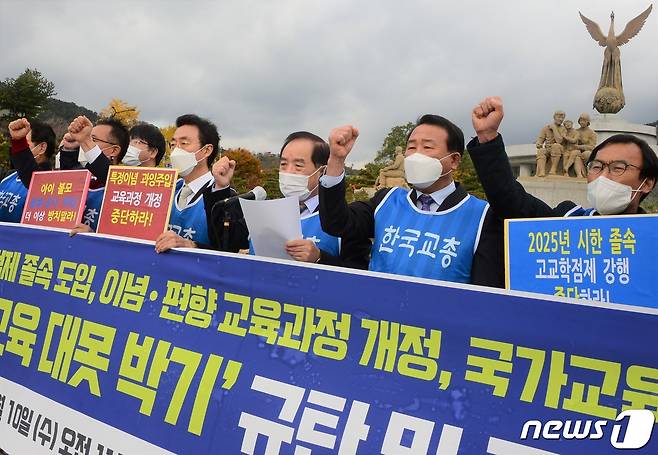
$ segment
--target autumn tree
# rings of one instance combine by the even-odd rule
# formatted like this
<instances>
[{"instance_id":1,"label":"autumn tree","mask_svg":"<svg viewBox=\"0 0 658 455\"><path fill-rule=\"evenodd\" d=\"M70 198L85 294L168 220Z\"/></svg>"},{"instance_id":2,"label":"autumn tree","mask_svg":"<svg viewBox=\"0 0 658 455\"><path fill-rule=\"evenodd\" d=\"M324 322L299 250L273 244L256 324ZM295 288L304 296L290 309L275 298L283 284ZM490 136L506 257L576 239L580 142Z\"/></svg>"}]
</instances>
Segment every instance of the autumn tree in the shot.
<instances>
[{"instance_id":1,"label":"autumn tree","mask_svg":"<svg viewBox=\"0 0 658 455\"><path fill-rule=\"evenodd\" d=\"M4 109L8 111L4 118L14 119L21 117L34 118L45 109L45 105L48 98L55 95L55 85L42 76L38 69L27 69L16 78L8 78L0 82L0 110Z\"/></svg>"},{"instance_id":2,"label":"autumn tree","mask_svg":"<svg viewBox=\"0 0 658 455\"><path fill-rule=\"evenodd\" d=\"M140 112L136 106L129 105L128 103L118 98L114 98L110 102L107 107L100 112L100 118L113 118L121 122L128 128L130 128L139 122L139 116Z\"/></svg>"},{"instance_id":3,"label":"autumn tree","mask_svg":"<svg viewBox=\"0 0 658 455\"><path fill-rule=\"evenodd\" d=\"M267 168L262 171L261 185L265 190L267 194L267 199L275 199L282 198L283 196L280 191L279 186L279 172L278 168Z\"/></svg>"},{"instance_id":4,"label":"autumn tree","mask_svg":"<svg viewBox=\"0 0 658 455\"><path fill-rule=\"evenodd\" d=\"M171 150L169 145L172 139L177 128L175 125L170 125L165 127L159 128L164 137L165 141L165 154L160 164L161 166L165 166L166 164L170 162L170 158Z\"/></svg>"},{"instance_id":5,"label":"autumn tree","mask_svg":"<svg viewBox=\"0 0 658 455\"><path fill-rule=\"evenodd\" d=\"M409 122L407 124L394 126L389 132L385 138L381 148L377 153L373 164L384 166L387 162L394 160L396 147L399 146L404 150L406 147L407 137L415 127L415 123Z\"/></svg>"},{"instance_id":6,"label":"autumn tree","mask_svg":"<svg viewBox=\"0 0 658 455\"><path fill-rule=\"evenodd\" d=\"M261 169L260 162L249 150L242 148L223 150L223 155L236 162L236 167L232 182L232 186L240 193L248 191L254 187L261 184Z\"/></svg>"}]
</instances>

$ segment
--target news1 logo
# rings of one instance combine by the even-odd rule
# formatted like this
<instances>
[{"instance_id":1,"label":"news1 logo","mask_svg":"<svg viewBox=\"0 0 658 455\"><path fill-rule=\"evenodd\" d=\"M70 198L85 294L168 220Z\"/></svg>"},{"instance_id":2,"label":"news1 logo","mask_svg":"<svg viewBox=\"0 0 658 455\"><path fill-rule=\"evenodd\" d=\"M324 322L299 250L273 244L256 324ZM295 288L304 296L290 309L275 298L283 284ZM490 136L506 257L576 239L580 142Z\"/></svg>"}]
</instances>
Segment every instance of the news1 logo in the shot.
<instances>
[{"instance_id":1,"label":"news1 logo","mask_svg":"<svg viewBox=\"0 0 658 455\"><path fill-rule=\"evenodd\" d=\"M643 447L650 441L655 421L655 417L652 411L644 409L642 410L626 410L619 414L614 423L605 420L592 421L588 420L551 420L544 423L537 420L530 420L525 423L521 432L521 440L531 439L536 440L581 440L585 439L598 440L604 438L611 423L610 442L615 449L638 449Z\"/></svg>"}]
</instances>

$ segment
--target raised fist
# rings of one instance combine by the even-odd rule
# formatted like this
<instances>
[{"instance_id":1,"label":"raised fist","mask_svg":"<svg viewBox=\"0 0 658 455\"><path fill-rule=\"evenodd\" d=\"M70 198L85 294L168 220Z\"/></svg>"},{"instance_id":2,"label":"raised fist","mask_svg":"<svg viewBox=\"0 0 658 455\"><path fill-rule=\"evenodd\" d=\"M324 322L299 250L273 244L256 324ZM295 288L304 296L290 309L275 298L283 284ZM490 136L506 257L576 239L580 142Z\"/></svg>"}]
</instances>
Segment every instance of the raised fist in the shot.
<instances>
[{"instance_id":1,"label":"raised fist","mask_svg":"<svg viewBox=\"0 0 658 455\"><path fill-rule=\"evenodd\" d=\"M472 123L480 143L488 142L496 138L498 134L498 129L504 116L502 99L499 97L487 97L474 107L472 113Z\"/></svg>"},{"instance_id":2,"label":"raised fist","mask_svg":"<svg viewBox=\"0 0 658 455\"><path fill-rule=\"evenodd\" d=\"M60 143L60 148L62 148L65 150L71 151L75 150L79 148L79 143L73 139L71 133L66 133L63 137Z\"/></svg>"},{"instance_id":3,"label":"raised fist","mask_svg":"<svg viewBox=\"0 0 658 455\"><path fill-rule=\"evenodd\" d=\"M28 119L23 118L12 121L9 125L9 129L11 140L18 140L22 139L26 137L31 128Z\"/></svg>"},{"instance_id":4,"label":"raised fist","mask_svg":"<svg viewBox=\"0 0 658 455\"><path fill-rule=\"evenodd\" d=\"M83 116L79 116L71 122L68 128L68 132L70 135L70 139L75 142L82 143L91 139L91 133L93 126L91 122L87 117Z\"/></svg>"},{"instance_id":5,"label":"raised fist","mask_svg":"<svg viewBox=\"0 0 658 455\"><path fill-rule=\"evenodd\" d=\"M236 164L235 160L230 160L228 157L224 156L213 164L211 172L215 180L215 187L218 189L224 188L229 186L235 170Z\"/></svg>"},{"instance_id":6,"label":"raised fist","mask_svg":"<svg viewBox=\"0 0 658 455\"><path fill-rule=\"evenodd\" d=\"M345 159L352 149L359 134L359 130L350 125L345 126L333 129L330 133L329 139L330 153L330 157L344 161Z\"/></svg>"}]
</instances>

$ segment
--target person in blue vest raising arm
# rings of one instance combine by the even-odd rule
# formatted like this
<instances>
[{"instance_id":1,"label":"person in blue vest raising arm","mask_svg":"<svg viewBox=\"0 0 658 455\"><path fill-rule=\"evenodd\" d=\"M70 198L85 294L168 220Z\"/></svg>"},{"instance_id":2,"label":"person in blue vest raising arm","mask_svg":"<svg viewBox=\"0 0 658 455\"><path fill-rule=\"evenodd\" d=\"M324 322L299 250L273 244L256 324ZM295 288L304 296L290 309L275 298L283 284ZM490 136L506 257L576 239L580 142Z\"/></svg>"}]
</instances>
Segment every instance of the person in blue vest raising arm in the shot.
<instances>
[{"instance_id":1,"label":"person in blue vest raising arm","mask_svg":"<svg viewBox=\"0 0 658 455\"><path fill-rule=\"evenodd\" d=\"M356 239L350 235L341 238L327 234L321 228L318 206L318 194L319 178L327 163L329 156L329 146L321 137L306 131L297 131L288 135L281 148L279 167L279 188L284 197L296 198L299 202L302 238L288 241L284 247L291 258L297 261L361 269L367 268L370 247L369 239ZM248 239L249 235L240 205L236 203L225 207L218 205L212 212L213 222L209 225L216 231L221 232L224 209L233 210L231 217L237 227L229 236L231 242L250 247L250 254L254 254ZM218 178L223 177L214 166L213 172ZM214 202L220 200L217 193L213 193Z\"/></svg>"},{"instance_id":2,"label":"person in blue vest raising arm","mask_svg":"<svg viewBox=\"0 0 658 455\"><path fill-rule=\"evenodd\" d=\"M56 151L55 134L52 128L47 124L37 121L29 122L25 117L11 122L9 128L11 143L10 156L11 162L16 171L5 177L0 183L0 221L11 222L20 222L33 171L48 171L52 169L52 157Z\"/></svg>"},{"instance_id":3,"label":"person in blue vest raising arm","mask_svg":"<svg viewBox=\"0 0 658 455\"><path fill-rule=\"evenodd\" d=\"M527 193L514 178L499 130L504 115L502 99L490 96L475 106L472 112L472 120L477 136L467 146L478 175L492 208L502 218L520 218L633 214L646 213L639 203L654 189L658 173L658 157L646 142L632 135L619 134L609 137L593 149L587 163L587 198L591 208L584 208L571 201L564 201L553 208L541 200Z\"/></svg>"},{"instance_id":4,"label":"person in blue vest raising arm","mask_svg":"<svg viewBox=\"0 0 658 455\"><path fill-rule=\"evenodd\" d=\"M369 270L458 282L503 287L502 225L500 221L489 209L488 203L468 194L461 185L453 180L452 173L459 168L464 147L464 137L462 131L450 121L438 115L427 114L420 117L408 138L404 162L406 180L414 189L392 188L380 189L369 201L347 204L344 197L345 193L344 163L360 132L351 125L332 130L329 140L330 152L326 173L320 179L320 214L323 231L335 236L349 235L374 239Z\"/></svg>"}]
</instances>

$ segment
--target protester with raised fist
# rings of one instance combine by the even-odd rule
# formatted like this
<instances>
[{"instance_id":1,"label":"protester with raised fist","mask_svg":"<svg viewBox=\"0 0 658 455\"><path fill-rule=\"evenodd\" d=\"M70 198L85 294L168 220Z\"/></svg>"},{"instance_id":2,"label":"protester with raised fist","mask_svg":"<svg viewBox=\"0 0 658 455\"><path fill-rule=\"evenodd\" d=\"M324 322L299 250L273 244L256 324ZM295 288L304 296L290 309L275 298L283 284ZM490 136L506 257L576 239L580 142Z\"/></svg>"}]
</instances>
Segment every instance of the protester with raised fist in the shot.
<instances>
[{"instance_id":1,"label":"protester with raised fist","mask_svg":"<svg viewBox=\"0 0 658 455\"><path fill-rule=\"evenodd\" d=\"M504 283L503 269L502 226L500 221L489 209L488 203L468 194L461 185L453 180L452 172L458 169L464 149L464 137L462 131L450 121L438 115L426 114L421 117L407 139L404 168L406 179L413 189L409 190L397 187L380 189L369 201L347 204L345 200L345 161L357 139L359 131L351 125L332 130L329 138L330 152L326 173L320 180L320 214L323 231L335 236L352 235L364 239L373 238L369 270L458 282L502 287Z\"/></svg>"},{"instance_id":2,"label":"protester with raised fist","mask_svg":"<svg viewBox=\"0 0 658 455\"><path fill-rule=\"evenodd\" d=\"M101 119L94 125L86 116L79 116L71 122L64 137L64 141L69 144L78 144L87 162L84 167L91 172L93 176L87 196L86 206L82 222L94 231L97 225L100 214L100 210L104 193L104 187L111 164L118 164L126 153L129 145L129 133L123 124L114 119ZM79 151L60 148L60 162L62 170L79 168Z\"/></svg>"},{"instance_id":3,"label":"protester with raised fist","mask_svg":"<svg viewBox=\"0 0 658 455\"><path fill-rule=\"evenodd\" d=\"M9 129L11 143L10 154L10 160L16 171L5 177L0 184L0 221L15 222L20 222L27 193L33 172L38 171L48 171L52 169L52 158L56 150L55 139L55 134L52 128L47 124L37 121L30 122L24 118L10 122Z\"/></svg>"},{"instance_id":4,"label":"protester with raised fist","mask_svg":"<svg viewBox=\"0 0 658 455\"><path fill-rule=\"evenodd\" d=\"M554 208L528 193L514 178L499 130L504 115L502 99L490 96L481 101L472 111L472 122L477 135L468 145L468 150L492 208L502 218L521 218L602 215L646 213L639 204L654 188L658 174L658 158L646 142L632 135L620 134L611 136L593 149L586 164L588 185L587 195L590 208L584 208L571 201L563 201Z\"/></svg>"},{"instance_id":5,"label":"protester with raised fist","mask_svg":"<svg viewBox=\"0 0 658 455\"><path fill-rule=\"evenodd\" d=\"M112 118L101 119L94 125L86 116L79 116L70 123L68 130L68 139L78 143L87 160L86 168L96 177L99 186L105 186L110 165L120 164L128 149L129 143L129 133L125 126L117 120ZM68 162L77 161L77 153L67 156ZM60 159L63 169L65 164L62 155Z\"/></svg>"},{"instance_id":6,"label":"protester with raised fist","mask_svg":"<svg viewBox=\"0 0 658 455\"><path fill-rule=\"evenodd\" d=\"M329 146L321 137L306 131L299 131L290 134L285 140L280 152L279 173L279 188L284 197L294 197L299 201L302 238L288 241L285 246L291 258L298 261L362 269L367 267L370 244L369 239L356 239L349 235L342 238L329 235L321 229L319 214L319 199L318 195L319 179L326 166L329 156ZM231 218L239 223L244 223L243 216L239 204L232 204L228 207L218 206L214 211L211 225L214 231L221 231L224 210L234 210L238 215L232 214ZM235 232L231 238L235 241L240 241L248 246L246 225L244 231ZM242 234L242 238L234 238Z\"/></svg>"}]
</instances>

